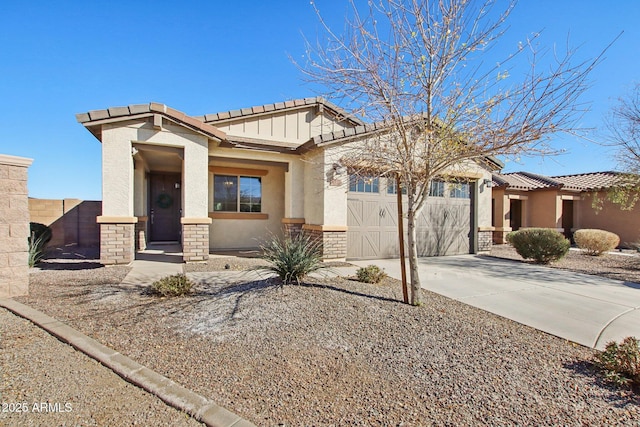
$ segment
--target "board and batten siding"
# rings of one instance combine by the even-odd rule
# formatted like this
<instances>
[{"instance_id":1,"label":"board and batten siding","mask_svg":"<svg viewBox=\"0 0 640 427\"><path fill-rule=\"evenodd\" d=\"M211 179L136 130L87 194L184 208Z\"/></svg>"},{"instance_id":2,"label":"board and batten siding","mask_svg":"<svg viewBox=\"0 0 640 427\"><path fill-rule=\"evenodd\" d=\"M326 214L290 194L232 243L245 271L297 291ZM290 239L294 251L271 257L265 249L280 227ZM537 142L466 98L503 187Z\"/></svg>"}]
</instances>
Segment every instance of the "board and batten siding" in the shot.
<instances>
[{"instance_id":1,"label":"board and batten siding","mask_svg":"<svg viewBox=\"0 0 640 427\"><path fill-rule=\"evenodd\" d=\"M314 136L339 131L352 126L346 122L340 122L326 112L318 113L316 107L299 110L240 118L221 123L216 123L215 126L229 135L301 144L307 141Z\"/></svg>"}]
</instances>

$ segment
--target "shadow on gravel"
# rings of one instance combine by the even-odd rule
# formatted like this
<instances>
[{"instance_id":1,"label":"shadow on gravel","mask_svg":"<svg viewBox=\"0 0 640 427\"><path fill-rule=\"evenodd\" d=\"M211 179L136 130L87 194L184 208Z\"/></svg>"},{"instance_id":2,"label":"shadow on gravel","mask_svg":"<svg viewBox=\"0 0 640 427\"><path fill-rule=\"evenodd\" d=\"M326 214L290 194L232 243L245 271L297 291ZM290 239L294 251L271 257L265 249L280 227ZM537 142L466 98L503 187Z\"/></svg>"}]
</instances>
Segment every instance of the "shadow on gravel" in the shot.
<instances>
[{"instance_id":1,"label":"shadow on gravel","mask_svg":"<svg viewBox=\"0 0 640 427\"><path fill-rule=\"evenodd\" d=\"M298 286L326 289L343 293L354 296L383 301L394 303L399 303L405 305L402 301L395 299L374 295L367 294L347 289L337 287L330 285L314 283L303 283Z\"/></svg>"},{"instance_id":2,"label":"shadow on gravel","mask_svg":"<svg viewBox=\"0 0 640 427\"><path fill-rule=\"evenodd\" d=\"M563 367L583 377L589 378L593 384L606 390L610 393L604 398L614 406L619 408L623 408L629 405L640 405L640 390L633 391L628 389L619 388L612 384L607 382L598 368L591 361L581 360L583 361L564 362Z\"/></svg>"},{"instance_id":3,"label":"shadow on gravel","mask_svg":"<svg viewBox=\"0 0 640 427\"><path fill-rule=\"evenodd\" d=\"M95 269L99 268L104 267L102 264L96 261L65 262L53 260L49 261L43 261L37 264L37 268L41 270L84 270Z\"/></svg>"}]
</instances>

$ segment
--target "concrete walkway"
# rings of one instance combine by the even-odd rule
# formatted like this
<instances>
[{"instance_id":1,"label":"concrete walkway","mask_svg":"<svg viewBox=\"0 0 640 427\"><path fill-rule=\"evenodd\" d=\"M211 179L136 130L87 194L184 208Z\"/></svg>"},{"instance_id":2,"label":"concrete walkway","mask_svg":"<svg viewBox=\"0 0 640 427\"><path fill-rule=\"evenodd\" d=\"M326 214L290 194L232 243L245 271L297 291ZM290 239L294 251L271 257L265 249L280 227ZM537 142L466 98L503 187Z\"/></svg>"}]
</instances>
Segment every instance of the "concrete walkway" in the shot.
<instances>
[{"instance_id":1,"label":"concrete walkway","mask_svg":"<svg viewBox=\"0 0 640 427\"><path fill-rule=\"evenodd\" d=\"M182 250L180 244L151 244L143 251L136 252L136 259L130 264L132 268L121 284L125 285L149 285L158 279L166 276L178 274L183 272Z\"/></svg>"},{"instance_id":2,"label":"concrete walkway","mask_svg":"<svg viewBox=\"0 0 640 427\"><path fill-rule=\"evenodd\" d=\"M512 261L473 255L424 258L419 259L419 270L423 288L574 342L590 347L601 349L611 340L619 341L628 336L640 337L640 284L609 279ZM385 269L390 276L400 279L399 259L356 261L351 263L361 266L373 264Z\"/></svg>"}]
</instances>

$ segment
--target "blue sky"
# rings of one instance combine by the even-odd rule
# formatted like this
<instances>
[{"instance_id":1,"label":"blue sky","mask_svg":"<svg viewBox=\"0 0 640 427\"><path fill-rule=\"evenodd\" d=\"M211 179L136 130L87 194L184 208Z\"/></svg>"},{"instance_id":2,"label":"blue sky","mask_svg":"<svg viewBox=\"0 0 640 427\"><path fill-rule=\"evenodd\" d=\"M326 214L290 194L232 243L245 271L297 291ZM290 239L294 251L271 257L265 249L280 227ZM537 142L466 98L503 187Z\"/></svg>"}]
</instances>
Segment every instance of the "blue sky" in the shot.
<instances>
[{"instance_id":1,"label":"blue sky","mask_svg":"<svg viewBox=\"0 0 640 427\"><path fill-rule=\"evenodd\" d=\"M34 158L29 173L30 197L101 199L101 144L75 120L75 113L134 103L161 102L189 114L196 115L316 95L287 56L302 59L304 51L301 31L311 38L316 34L318 23L308 0L236 1L58 1L5 1L0 6L0 153ZM548 46L570 44L578 47L582 58L597 56L622 30L624 35L605 53L605 60L592 75L592 86L582 99L592 103L592 110L580 122L585 127L601 127L604 116L621 96L640 80L640 2L629 0L606 2L599 0L522 0L511 17L505 44L515 43L533 32L543 30L542 43ZM522 159L521 163L507 162L505 171L525 170L550 175L566 174L615 169L608 149L576 138L558 137L553 145L568 150L567 154L554 158ZM345 0L318 0L317 5L339 26L347 8Z\"/></svg>"}]
</instances>

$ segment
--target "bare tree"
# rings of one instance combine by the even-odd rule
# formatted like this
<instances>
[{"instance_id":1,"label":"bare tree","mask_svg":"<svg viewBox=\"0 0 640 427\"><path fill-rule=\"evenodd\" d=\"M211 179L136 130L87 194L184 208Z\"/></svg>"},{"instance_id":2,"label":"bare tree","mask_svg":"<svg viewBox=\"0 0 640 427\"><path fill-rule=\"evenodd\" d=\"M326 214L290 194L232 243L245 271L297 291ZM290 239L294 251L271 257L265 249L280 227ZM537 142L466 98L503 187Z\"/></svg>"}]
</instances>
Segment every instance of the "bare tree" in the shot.
<instances>
[{"instance_id":1,"label":"bare tree","mask_svg":"<svg viewBox=\"0 0 640 427\"><path fill-rule=\"evenodd\" d=\"M567 49L564 54L536 49L537 35L524 40L499 62L493 49L506 30L506 22L516 2L507 2L505 8L497 11L499 1L445 0L372 0L365 4L351 0L343 31L335 33L314 4L323 30L316 43L307 42L307 65L301 66L310 80L326 88L328 96L371 123L357 143L344 145L344 162L354 169L399 177L408 196L407 225L412 303L419 306L422 302L417 264L416 220L429 195L429 185L432 179L455 174L455 169L468 162L492 155L549 154L554 151L548 143L548 136L556 132L574 132L576 120L587 108L577 100L587 87L587 75L597 61L576 61L575 51ZM546 66L539 66L543 58Z\"/></svg>"},{"instance_id":2,"label":"bare tree","mask_svg":"<svg viewBox=\"0 0 640 427\"><path fill-rule=\"evenodd\" d=\"M608 133L605 137L609 145L615 147L618 166L623 173L619 175L617 182L607 191L606 198L618 205L624 210L632 209L640 198L640 84L637 84L628 96L620 98L618 103L612 110L606 124ZM595 207L600 209L602 200L594 198Z\"/></svg>"}]
</instances>

